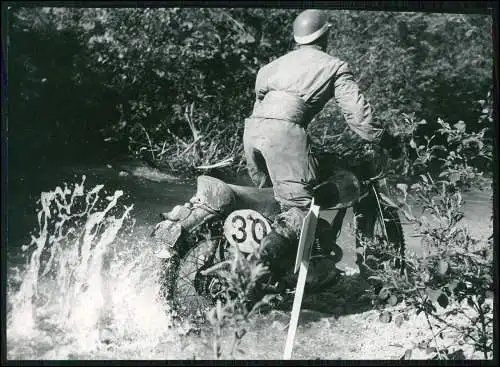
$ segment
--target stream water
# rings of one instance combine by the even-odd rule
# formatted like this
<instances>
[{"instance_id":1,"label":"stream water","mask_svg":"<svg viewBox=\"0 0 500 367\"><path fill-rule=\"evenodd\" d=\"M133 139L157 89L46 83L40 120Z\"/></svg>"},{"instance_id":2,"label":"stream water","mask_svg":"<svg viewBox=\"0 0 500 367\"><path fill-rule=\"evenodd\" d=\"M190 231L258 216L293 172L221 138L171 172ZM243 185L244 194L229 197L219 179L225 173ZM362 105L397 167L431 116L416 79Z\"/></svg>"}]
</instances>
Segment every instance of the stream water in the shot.
<instances>
[{"instance_id":1,"label":"stream water","mask_svg":"<svg viewBox=\"0 0 500 367\"><path fill-rule=\"evenodd\" d=\"M156 281L157 263L148 244L148 238L161 213L168 211L175 205L186 202L194 193L196 182L178 180L153 170L125 162L109 164L103 163L60 166L49 168L10 171L8 179L8 232L7 261L8 283L7 306L7 359L188 359L201 347L209 348L199 340L182 338L184 330L171 327L168 310L157 299L158 285ZM491 192L473 192L466 195L466 223L472 224L475 235L487 237L491 232ZM345 236L344 266L354 266L354 247ZM411 236L412 230L408 226L407 241L411 249L418 250L419 240Z\"/></svg>"}]
</instances>

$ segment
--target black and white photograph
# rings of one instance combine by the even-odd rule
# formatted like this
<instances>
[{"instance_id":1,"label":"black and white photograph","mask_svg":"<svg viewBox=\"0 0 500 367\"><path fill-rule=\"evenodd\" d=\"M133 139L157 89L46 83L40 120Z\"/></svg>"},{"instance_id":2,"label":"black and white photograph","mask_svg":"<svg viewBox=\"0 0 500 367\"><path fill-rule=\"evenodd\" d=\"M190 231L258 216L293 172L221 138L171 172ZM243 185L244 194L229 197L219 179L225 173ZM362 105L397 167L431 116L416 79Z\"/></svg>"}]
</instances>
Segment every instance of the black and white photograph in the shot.
<instances>
[{"instance_id":1,"label":"black and white photograph","mask_svg":"<svg viewBox=\"0 0 500 367\"><path fill-rule=\"evenodd\" d=\"M453 8L450 1L432 9L361 6L310 2L253 6L157 2L12 2L2 2L2 197L3 361L166 360L328 361L359 360L496 360L497 227L497 59L494 3Z\"/></svg>"}]
</instances>

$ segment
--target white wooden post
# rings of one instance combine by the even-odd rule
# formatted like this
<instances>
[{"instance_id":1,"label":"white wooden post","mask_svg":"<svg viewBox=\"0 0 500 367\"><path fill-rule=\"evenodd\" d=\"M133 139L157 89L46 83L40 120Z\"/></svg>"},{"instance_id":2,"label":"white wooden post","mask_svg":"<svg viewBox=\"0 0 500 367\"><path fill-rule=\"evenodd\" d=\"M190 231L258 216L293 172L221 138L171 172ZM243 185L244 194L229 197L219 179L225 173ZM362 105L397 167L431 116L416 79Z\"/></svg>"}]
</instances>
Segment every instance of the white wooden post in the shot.
<instances>
[{"instance_id":1,"label":"white wooden post","mask_svg":"<svg viewBox=\"0 0 500 367\"><path fill-rule=\"evenodd\" d=\"M287 339L286 342L284 354L284 359L290 359L292 353L295 336L306 282L312 247L314 241L319 212L320 207L314 204L314 198L311 203L311 207L302 224L301 232L294 271L295 273L300 269L295 293Z\"/></svg>"}]
</instances>

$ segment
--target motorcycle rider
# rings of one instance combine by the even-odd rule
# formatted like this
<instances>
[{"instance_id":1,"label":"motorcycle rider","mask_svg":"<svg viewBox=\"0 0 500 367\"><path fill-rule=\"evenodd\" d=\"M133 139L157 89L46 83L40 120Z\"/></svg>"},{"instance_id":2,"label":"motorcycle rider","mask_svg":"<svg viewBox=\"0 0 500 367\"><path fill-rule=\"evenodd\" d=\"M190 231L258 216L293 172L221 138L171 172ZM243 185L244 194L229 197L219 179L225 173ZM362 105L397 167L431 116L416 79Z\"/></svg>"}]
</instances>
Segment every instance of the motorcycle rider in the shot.
<instances>
[{"instance_id":1,"label":"motorcycle rider","mask_svg":"<svg viewBox=\"0 0 500 367\"><path fill-rule=\"evenodd\" d=\"M273 186L275 198L281 207L281 213L275 218L271 233L264 238L258 256L276 277L285 274L295 259L302 223L311 203L313 194L310 189L318 179L319 173L318 159L311 151L311 141L306 130L313 117L322 110L326 103L333 98L341 109L346 122L350 128L365 140L383 146L394 146L394 140L373 117L371 106L360 91L348 63L326 52L331 26L325 13L319 10L305 10L298 15L293 24L293 32L297 48L264 66L258 72L255 85L256 98L251 116L245 120L243 140L248 172L253 182L260 187ZM174 245L184 231L197 226L208 218L225 212L224 206L232 200L219 194L203 194L204 185L199 185L197 194L185 205L176 207L168 213L163 214L164 221L158 224L153 234L160 248L167 242L171 247L162 255L166 258L181 250ZM362 271L363 256L358 253L357 262Z\"/></svg>"},{"instance_id":2,"label":"motorcycle rider","mask_svg":"<svg viewBox=\"0 0 500 367\"><path fill-rule=\"evenodd\" d=\"M331 25L323 11L315 9L302 11L293 22L293 34L297 48L262 67L258 72L255 84L256 99L252 114L245 122L243 140L248 172L253 182L260 187L273 186L275 198L281 205L281 213L274 222L272 232L265 237L261 246L260 258L267 264L274 274L282 275L294 260L302 223L311 203L312 195L310 187L318 178L318 162L311 150L311 141L306 131L307 126L316 114L321 111L327 102L333 98L341 110L348 126L363 139L369 142L384 145L391 144L391 138L373 117L371 106L361 92L348 63L326 52ZM358 256L358 265L362 261Z\"/></svg>"}]
</instances>

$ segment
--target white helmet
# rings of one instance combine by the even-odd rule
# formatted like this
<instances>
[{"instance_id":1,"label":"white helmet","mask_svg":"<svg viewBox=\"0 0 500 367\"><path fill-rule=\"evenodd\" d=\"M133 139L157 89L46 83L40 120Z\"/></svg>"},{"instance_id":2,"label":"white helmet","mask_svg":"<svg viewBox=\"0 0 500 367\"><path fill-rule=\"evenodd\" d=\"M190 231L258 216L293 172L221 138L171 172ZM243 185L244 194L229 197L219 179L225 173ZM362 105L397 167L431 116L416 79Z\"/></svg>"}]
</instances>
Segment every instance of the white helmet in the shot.
<instances>
[{"instance_id":1,"label":"white helmet","mask_svg":"<svg viewBox=\"0 0 500 367\"><path fill-rule=\"evenodd\" d=\"M298 15L293 24L294 38L298 44L308 44L316 40L329 30L331 26L328 22L327 16L322 10L310 9L302 12Z\"/></svg>"}]
</instances>

